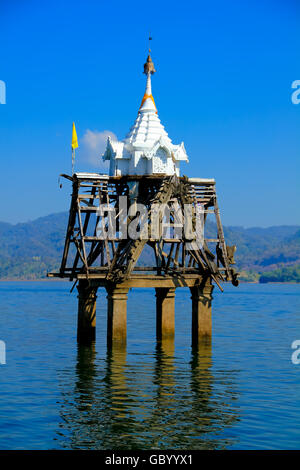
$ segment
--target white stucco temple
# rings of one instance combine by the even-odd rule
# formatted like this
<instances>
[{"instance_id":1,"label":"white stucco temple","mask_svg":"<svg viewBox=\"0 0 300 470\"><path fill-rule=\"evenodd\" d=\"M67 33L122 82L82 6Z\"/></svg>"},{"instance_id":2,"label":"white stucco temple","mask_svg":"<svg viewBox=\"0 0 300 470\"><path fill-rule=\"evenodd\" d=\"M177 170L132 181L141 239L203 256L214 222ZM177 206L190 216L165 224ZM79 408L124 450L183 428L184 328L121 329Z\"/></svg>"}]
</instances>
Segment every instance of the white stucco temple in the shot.
<instances>
[{"instance_id":1,"label":"white stucco temple","mask_svg":"<svg viewBox=\"0 0 300 470\"><path fill-rule=\"evenodd\" d=\"M158 174L165 175L173 175L175 172L179 177L179 166L181 161L189 162L184 146L183 142L178 145L173 144L159 119L151 88L151 75L156 72L151 58L149 49L149 54L146 62L144 65L144 72L147 77L146 88L137 117L126 138L122 141L115 141L108 137L106 150L102 157L105 160L110 160L109 176Z\"/></svg>"}]
</instances>

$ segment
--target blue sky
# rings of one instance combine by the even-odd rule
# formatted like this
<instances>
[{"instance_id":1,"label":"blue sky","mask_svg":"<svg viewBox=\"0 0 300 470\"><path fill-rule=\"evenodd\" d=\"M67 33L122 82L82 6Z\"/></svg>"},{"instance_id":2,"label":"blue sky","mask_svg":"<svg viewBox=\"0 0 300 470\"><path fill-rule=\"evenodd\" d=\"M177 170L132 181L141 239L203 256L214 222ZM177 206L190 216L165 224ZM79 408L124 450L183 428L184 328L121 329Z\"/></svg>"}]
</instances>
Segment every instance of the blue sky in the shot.
<instances>
[{"instance_id":1,"label":"blue sky","mask_svg":"<svg viewBox=\"0 0 300 470\"><path fill-rule=\"evenodd\" d=\"M0 57L0 79L5 81L7 89L6 105L0 104L0 156L1 160L0 221L21 222L68 209L71 189L67 182L59 189L58 174L71 171L70 143L72 124L75 120L79 141L75 170L97 171L97 155L103 146L105 131L113 132L120 139L124 138L135 119L145 86L145 77L142 72L147 52L147 36L150 29L152 37L152 57L157 71L152 80L153 93L161 120L174 143L184 142L191 163L182 166L182 175L216 178L222 222L227 225L264 226L299 223L300 105L291 104L292 82L300 78L300 4L297 0L205 1L109 1L33 1L1 0ZM95 137L95 153L90 136Z\"/></svg>"}]
</instances>

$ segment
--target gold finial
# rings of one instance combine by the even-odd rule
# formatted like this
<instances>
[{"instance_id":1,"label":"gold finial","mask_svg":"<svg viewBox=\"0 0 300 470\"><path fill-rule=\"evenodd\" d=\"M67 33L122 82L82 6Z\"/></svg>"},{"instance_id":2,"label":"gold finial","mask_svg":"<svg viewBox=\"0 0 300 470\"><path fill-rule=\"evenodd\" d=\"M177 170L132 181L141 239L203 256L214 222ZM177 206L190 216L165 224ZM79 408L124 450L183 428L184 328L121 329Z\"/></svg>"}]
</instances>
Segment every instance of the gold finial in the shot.
<instances>
[{"instance_id":1,"label":"gold finial","mask_svg":"<svg viewBox=\"0 0 300 470\"><path fill-rule=\"evenodd\" d=\"M153 62L150 55L151 50L150 47L150 42L152 39L150 32L149 34L149 45L148 49L149 51L149 55L148 55L146 63L144 65L144 72L147 76L150 72L152 74L156 72Z\"/></svg>"}]
</instances>

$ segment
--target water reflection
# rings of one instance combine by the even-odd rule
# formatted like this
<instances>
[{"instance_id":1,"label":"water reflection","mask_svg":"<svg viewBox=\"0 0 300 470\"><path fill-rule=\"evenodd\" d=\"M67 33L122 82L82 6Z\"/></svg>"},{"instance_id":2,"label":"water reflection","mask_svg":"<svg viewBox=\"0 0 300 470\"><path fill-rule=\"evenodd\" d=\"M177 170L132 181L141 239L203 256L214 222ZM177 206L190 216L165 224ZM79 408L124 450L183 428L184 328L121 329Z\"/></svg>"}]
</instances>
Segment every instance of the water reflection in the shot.
<instances>
[{"instance_id":1,"label":"water reflection","mask_svg":"<svg viewBox=\"0 0 300 470\"><path fill-rule=\"evenodd\" d=\"M96 354L95 345L78 347L75 371L62 369L60 376L60 384L62 395L61 408L60 412L62 420L56 440L61 447L75 449L177 449L209 449L224 448L233 443L229 436L230 427L238 418L238 411L233 405L235 397L235 372L231 373L213 370L211 342L206 342L191 350L189 361L176 354L173 340L166 340L157 344L151 355L128 354L125 347L108 349L105 357L101 358Z\"/></svg>"},{"instance_id":2,"label":"water reflection","mask_svg":"<svg viewBox=\"0 0 300 470\"><path fill-rule=\"evenodd\" d=\"M233 444L232 440L227 438L218 439L217 435L224 431L224 428L230 427L238 418L237 410L231 408L231 402L235 398L234 385L235 372L234 371L225 379L225 372L213 375L212 368L212 348L211 339L207 338L192 349L191 358L191 380L190 378L192 401L192 411L194 418L194 423L197 427L199 444L197 448L204 449L226 449L227 446ZM232 384L232 395L227 395L227 388ZM221 380L222 386L217 394L218 384Z\"/></svg>"}]
</instances>

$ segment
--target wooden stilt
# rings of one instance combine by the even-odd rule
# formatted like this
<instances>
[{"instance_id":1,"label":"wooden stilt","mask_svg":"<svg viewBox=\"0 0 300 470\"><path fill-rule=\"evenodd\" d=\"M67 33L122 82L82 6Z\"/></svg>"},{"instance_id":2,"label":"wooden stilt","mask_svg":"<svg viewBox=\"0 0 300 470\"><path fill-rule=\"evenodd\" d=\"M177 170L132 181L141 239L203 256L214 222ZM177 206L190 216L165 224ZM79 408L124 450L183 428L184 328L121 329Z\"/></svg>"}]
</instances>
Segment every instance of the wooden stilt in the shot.
<instances>
[{"instance_id":1,"label":"wooden stilt","mask_svg":"<svg viewBox=\"0 0 300 470\"><path fill-rule=\"evenodd\" d=\"M77 287L78 293L78 313L77 336L77 341L80 343L86 344L91 342L95 340L96 332L96 311L97 287L90 287L87 280L80 280Z\"/></svg>"},{"instance_id":2,"label":"wooden stilt","mask_svg":"<svg viewBox=\"0 0 300 470\"><path fill-rule=\"evenodd\" d=\"M107 344L110 348L114 344L126 344L127 328L127 296L129 288L116 285L112 287L106 287L107 293L108 306L107 313Z\"/></svg>"},{"instance_id":3,"label":"wooden stilt","mask_svg":"<svg viewBox=\"0 0 300 470\"><path fill-rule=\"evenodd\" d=\"M198 286L189 288L191 292L192 306L192 342L193 346L197 345L199 341L200 341L206 337L211 337L212 331L212 310L211 308L213 287L211 283L211 279L207 278Z\"/></svg>"},{"instance_id":4,"label":"wooden stilt","mask_svg":"<svg viewBox=\"0 0 300 470\"><path fill-rule=\"evenodd\" d=\"M157 340L161 340L165 338L170 338L174 337L175 331L175 288L156 288L156 330Z\"/></svg>"}]
</instances>

